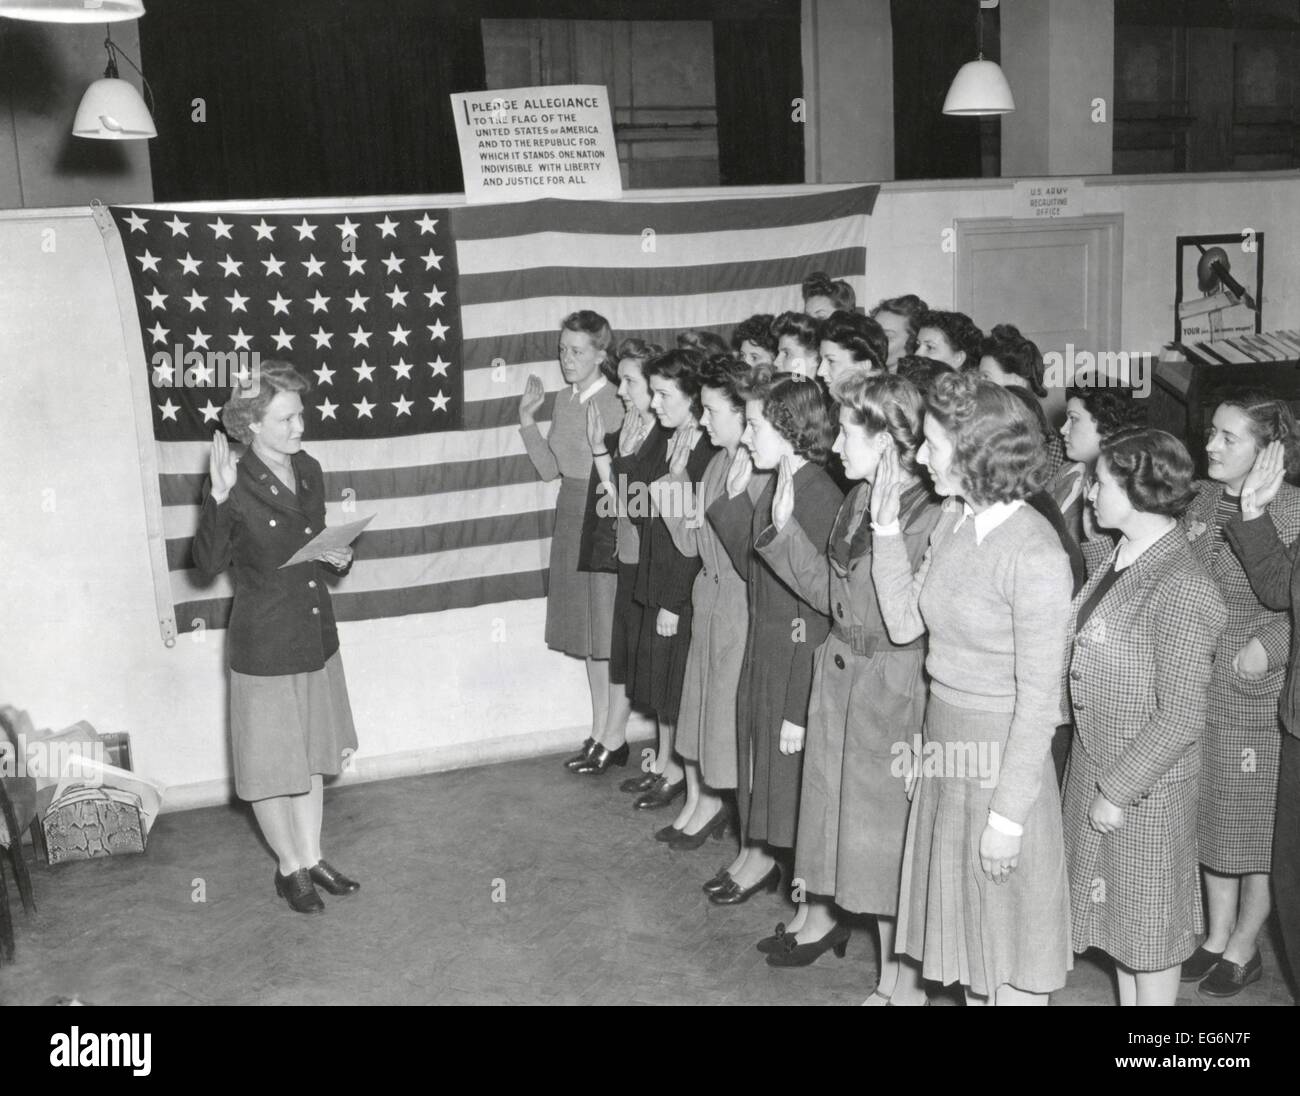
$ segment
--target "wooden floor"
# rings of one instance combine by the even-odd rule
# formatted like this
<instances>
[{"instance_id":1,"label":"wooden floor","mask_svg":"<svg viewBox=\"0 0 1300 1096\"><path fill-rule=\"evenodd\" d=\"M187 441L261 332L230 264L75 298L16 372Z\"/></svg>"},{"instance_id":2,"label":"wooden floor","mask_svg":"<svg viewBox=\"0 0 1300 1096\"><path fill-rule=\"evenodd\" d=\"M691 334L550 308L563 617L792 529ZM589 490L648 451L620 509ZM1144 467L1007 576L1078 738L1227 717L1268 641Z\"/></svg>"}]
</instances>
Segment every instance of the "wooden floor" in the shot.
<instances>
[{"instance_id":1,"label":"wooden floor","mask_svg":"<svg viewBox=\"0 0 1300 1096\"><path fill-rule=\"evenodd\" d=\"M33 870L39 912L29 918L16 909L17 961L0 969L0 1004L34 1004L56 995L77 995L95 1004L508 1003L581 1004L859 1004L876 982L875 938L868 919L855 928L846 960L827 954L810 968L773 970L752 945L791 909L776 895L758 895L743 907L714 908L698 887L733 855L734 843L712 841L696 852L675 852L649 838L669 812L638 813L617 786L622 769L601 778L575 778L552 757L342 788L326 793L325 856L364 884L359 895L328 901L325 915L297 916L272 891L273 864L241 805L164 815L156 822L146 854ZM1210 1007L1291 1003L1271 943L1264 942L1264 979L1230 1002L1206 1001L1185 985L1179 1004ZM1082 959L1053 1004L1111 1004L1111 982L1103 966ZM956 1004L958 997L938 991L936 1004Z\"/></svg>"}]
</instances>

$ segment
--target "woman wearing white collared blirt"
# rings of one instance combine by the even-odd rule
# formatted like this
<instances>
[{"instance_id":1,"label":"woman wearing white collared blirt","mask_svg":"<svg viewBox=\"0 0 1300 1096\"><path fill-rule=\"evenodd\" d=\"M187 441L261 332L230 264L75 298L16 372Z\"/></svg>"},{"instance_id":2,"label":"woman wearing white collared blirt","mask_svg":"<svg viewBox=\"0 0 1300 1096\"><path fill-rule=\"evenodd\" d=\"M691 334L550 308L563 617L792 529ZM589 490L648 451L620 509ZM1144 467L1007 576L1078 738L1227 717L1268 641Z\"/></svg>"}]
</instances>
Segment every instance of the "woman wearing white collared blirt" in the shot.
<instances>
[{"instance_id":1,"label":"woman wearing white collared blirt","mask_svg":"<svg viewBox=\"0 0 1300 1096\"><path fill-rule=\"evenodd\" d=\"M925 399L924 443L918 453L939 494L949 498L915 577L898 526L899 470L887 451L878 471L871 498L874 539L872 573L884 621L893 643L907 643L928 631L927 670L931 678L922 751L908 780L916 780L902 867L896 948L921 961L924 978L946 984L961 982L972 1004L1046 1004L1048 993L1063 986L1071 961L1060 807L1049 747L1059 718L1065 627L1072 587L1069 561L1051 524L1024 501L1044 486L1046 458L1041 429L1027 407L997 385L969 373L938 376Z\"/></svg>"},{"instance_id":2,"label":"woman wearing white collared blirt","mask_svg":"<svg viewBox=\"0 0 1300 1096\"><path fill-rule=\"evenodd\" d=\"M604 316L585 310L572 313L562 321L559 339L559 360L566 386L556 394L549 431L544 438L534 420L546 397L540 378L529 375L519 406L521 434L528 455L542 480L561 478L551 542L545 638L548 647L585 660L592 701L592 730L575 761L585 760L596 747L607 717L610 643L616 588L616 574L579 571L581 540L593 457L587 436L587 403L595 401L607 431L620 429L624 411L609 377L614 375L610 352L614 336Z\"/></svg>"}]
</instances>

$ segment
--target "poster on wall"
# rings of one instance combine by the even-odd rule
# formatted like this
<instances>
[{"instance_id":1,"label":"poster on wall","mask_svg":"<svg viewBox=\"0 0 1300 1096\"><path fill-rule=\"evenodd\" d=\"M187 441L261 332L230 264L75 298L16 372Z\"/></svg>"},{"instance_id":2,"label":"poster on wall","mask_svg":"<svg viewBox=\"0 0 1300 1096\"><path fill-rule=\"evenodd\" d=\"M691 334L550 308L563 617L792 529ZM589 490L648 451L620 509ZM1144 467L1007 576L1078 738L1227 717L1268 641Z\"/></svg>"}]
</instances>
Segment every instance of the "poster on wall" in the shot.
<instances>
[{"instance_id":1,"label":"poster on wall","mask_svg":"<svg viewBox=\"0 0 1300 1096\"><path fill-rule=\"evenodd\" d=\"M603 199L619 197L623 191L607 88L599 85L566 85L451 94L462 164L466 200L470 204L532 200L540 198Z\"/></svg>"},{"instance_id":2,"label":"poster on wall","mask_svg":"<svg viewBox=\"0 0 1300 1096\"><path fill-rule=\"evenodd\" d=\"M1231 340L1231 344L1248 341L1263 330L1260 303L1262 290L1264 234L1246 230L1240 233L1215 235L1179 236L1176 242L1175 342L1186 347L1198 344L1215 344Z\"/></svg>"}]
</instances>

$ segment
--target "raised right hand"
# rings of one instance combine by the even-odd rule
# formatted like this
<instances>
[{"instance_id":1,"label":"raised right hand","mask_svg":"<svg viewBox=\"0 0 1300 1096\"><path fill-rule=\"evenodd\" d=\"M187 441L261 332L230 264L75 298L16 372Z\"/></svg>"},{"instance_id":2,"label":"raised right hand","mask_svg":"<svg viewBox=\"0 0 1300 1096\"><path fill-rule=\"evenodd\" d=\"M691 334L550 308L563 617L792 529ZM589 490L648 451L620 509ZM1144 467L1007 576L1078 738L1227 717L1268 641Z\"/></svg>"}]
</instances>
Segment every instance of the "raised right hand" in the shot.
<instances>
[{"instance_id":1,"label":"raised right hand","mask_svg":"<svg viewBox=\"0 0 1300 1096\"><path fill-rule=\"evenodd\" d=\"M1280 441L1274 441L1265 447L1258 455L1242 486L1240 502L1244 520L1252 520L1260 516L1279 491L1285 472L1284 448Z\"/></svg>"},{"instance_id":2,"label":"raised right hand","mask_svg":"<svg viewBox=\"0 0 1300 1096\"><path fill-rule=\"evenodd\" d=\"M782 457L778 467L777 481L775 486L771 512L772 523L778 532L783 530L793 514L794 501L793 475L790 469L790 459L788 455Z\"/></svg>"},{"instance_id":3,"label":"raised right hand","mask_svg":"<svg viewBox=\"0 0 1300 1096\"><path fill-rule=\"evenodd\" d=\"M726 487L729 498L735 498L745 491L753 475L753 466L751 454L748 449L743 446L738 446L733 457L726 481Z\"/></svg>"},{"instance_id":4,"label":"raised right hand","mask_svg":"<svg viewBox=\"0 0 1300 1096\"><path fill-rule=\"evenodd\" d=\"M899 517L899 503L901 480L896 451L892 444L886 444L882 449L879 462L871 488L870 503L871 520L875 525L886 526L895 523Z\"/></svg>"},{"instance_id":5,"label":"raised right hand","mask_svg":"<svg viewBox=\"0 0 1300 1096\"><path fill-rule=\"evenodd\" d=\"M237 462L229 446L227 438L221 431L216 431L212 438L209 463L212 496L220 503L227 497L237 481Z\"/></svg>"},{"instance_id":6,"label":"raised right hand","mask_svg":"<svg viewBox=\"0 0 1300 1096\"><path fill-rule=\"evenodd\" d=\"M521 425L529 425L533 424L535 414L540 410L544 401L545 393L541 380L536 375L530 374L526 381L525 387L520 399L519 412Z\"/></svg>"}]
</instances>

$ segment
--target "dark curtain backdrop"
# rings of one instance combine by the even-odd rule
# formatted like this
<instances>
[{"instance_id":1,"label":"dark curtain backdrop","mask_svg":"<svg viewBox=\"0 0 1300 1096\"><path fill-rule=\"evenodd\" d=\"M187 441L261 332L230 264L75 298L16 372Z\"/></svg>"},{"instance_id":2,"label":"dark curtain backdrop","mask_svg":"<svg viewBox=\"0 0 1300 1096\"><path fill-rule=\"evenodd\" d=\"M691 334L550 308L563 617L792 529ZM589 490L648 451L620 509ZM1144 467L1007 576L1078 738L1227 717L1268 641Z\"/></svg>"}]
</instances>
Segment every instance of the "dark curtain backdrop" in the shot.
<instances>
[{"instance_id":1,"label":"dark curtain backdrop","mask_svg":"<svg viewBox=\"0 0 1300 1096\"><path fill-rule=\"evenodd\" d=\"M895 143L895 176L898 180L981 177L981 119L950 117L941 112L948 89L961 65L976 58L976 18L979 0L892 0ZM986 60L999 60L997 8L984 12L984 55Z\"/></svg>"},{"instance_id":2,"label":"dark curtain backdrop","mask_svg":"<svg viewBox=\"0 0 1300 1096\"><path fill-rule=\"evenodd\" d=\"M724 185L756 185L804 182L804 124L792 119L793 100L803 95L799 4L795 2L768 19L722 19L713 21L720 182ZM816 104L807 104L807 111L816 110Z\"/></svg>"},{"instance_id":3,"label":"dark curtain backdrop","mask_svg":"<svg viewBox=\"0 0 1300 1096\"><path fill-rule=\"evenodd\" d=\"M169 0L152 4L140 25L142 63L156 98L155 119L159 135L150 147L155 201L460 192L464 187L448 94L485 88L484 63L478 15L458 15L454 5L431 4L424 0L310 0L203 0ZM195 98L206 100L206 122L192 121Z\"/></svg>"}]
</instances>

